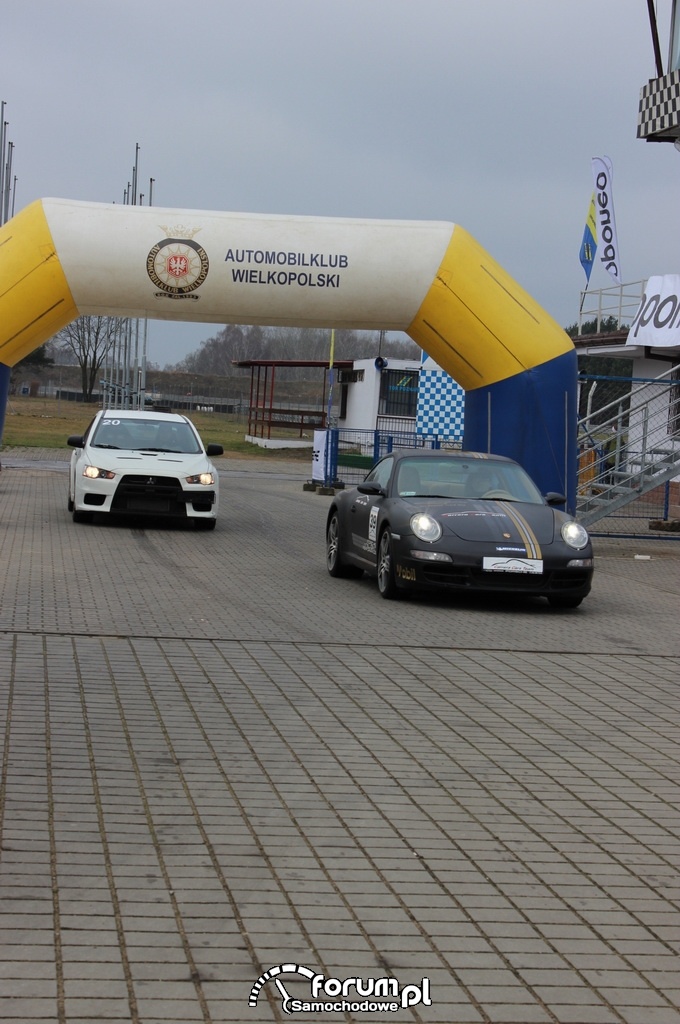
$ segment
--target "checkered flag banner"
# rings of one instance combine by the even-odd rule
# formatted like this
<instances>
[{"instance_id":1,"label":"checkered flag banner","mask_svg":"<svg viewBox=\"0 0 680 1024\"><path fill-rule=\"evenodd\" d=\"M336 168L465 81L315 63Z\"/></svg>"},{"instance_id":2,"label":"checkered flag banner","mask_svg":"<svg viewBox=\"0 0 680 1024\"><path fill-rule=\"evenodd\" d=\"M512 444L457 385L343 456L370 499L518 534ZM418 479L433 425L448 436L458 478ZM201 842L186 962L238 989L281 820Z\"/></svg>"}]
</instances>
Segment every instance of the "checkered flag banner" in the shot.
<instances>
[{"instance_id":1,"label":"checkered flag banner","mask_svg":"<svg viewBox=\"0 0 680 1024\"><path fill-rule=\"evenodd\" d=\"M638 112L637 138L664 141L672 141L678 137L680 126L680 70L675 70L660 78L653 79L641 90Z\"/></svg>"},{"instance_id":2,"label":"checkered flag banner","mask_svg":"<svg viewBox=\"0 0 680 1024\"><path fill-rule=\"evenodd\" d=\"M421 368L419 381L416 426L416 433L426 435L433 435L455 439L461 439L463 435L464 419L464 390L444 371L440 369L425 370Z\"/></svg>"}]
</instances>

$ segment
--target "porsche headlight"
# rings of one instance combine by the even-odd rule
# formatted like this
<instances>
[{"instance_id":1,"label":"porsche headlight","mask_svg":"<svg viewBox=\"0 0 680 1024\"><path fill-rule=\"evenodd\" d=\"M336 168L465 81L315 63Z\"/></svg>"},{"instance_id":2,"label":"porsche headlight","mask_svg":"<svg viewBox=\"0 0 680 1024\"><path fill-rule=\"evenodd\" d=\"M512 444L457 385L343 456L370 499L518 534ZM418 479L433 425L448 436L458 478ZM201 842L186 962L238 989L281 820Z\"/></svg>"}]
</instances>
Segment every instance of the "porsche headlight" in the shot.
<instances>
[{"instance_id":1,"label":"porsche headlight","mask_svg":"<svg viewBox=\"0 0 680 1024\"><path fill-rule=\"evenodd\" d=\"M205 472L199 474L193 475L186 478L186 482L190 484L199 484L205 486L210 486L214 484L215 481L213 472Z\"/></svg>"},{"instance_id":2,"label":"porsche headlight","mask_svg":"<svg viewBox=\"0 0 680 1024\"><path fill-rule=\"evenodd\" d=\"M428 542L436 542L442 537L442 529L440 523L433 517L427 513L422 512L416 514L411 517L410 524L411 530L418 539Z\"/></svg>"},{"instance_id":3,"label":"porsche headlight","mask_svg":"<svg viewBox=\"0 0 680 1024\"><path fill-rule=\"evenodd\" d=\"M105 479L110 480L115 478L115 473L92 465L86 465L83 470L83 476L84 476L90 479Z\"/></svg>"},{"instance_id":4,"label":"porsche headlight","mask_svg":"<svg viewBox=\"0 0 680 1024\"><path fill-rule=\"evenodd\" d=\"M562 537L567 545L578 550L585 548L589 541L589 536L585 528L580 524L574 521L563 523L561 530Z\"/></svg>"}]
</instances>

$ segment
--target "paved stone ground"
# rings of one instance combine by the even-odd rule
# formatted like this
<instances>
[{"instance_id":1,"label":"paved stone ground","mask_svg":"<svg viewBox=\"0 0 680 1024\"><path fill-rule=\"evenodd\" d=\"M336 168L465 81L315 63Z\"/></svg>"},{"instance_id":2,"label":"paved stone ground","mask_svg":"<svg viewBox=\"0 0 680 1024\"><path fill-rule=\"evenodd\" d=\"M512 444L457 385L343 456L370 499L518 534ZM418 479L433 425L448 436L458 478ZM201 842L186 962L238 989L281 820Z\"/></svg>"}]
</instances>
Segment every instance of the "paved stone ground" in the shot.
<instances>
[{"instance_id":1,"label":"paved stone ground","mask_svg":"<svg viewBox=\"0 0 680 1024\"><path fill-rule=\"evenodd\" d=\"M384 603L371 580L335 581L324 570L323 526L329 498L301 490L306 471L296 463L222 460L222 509L214 534L136 522L75 525L66 511L66 464L48 453L3 452L0 488L0 691L3 762L0 795L0 1022L64 1024L345 1020L507 1024L680 1024L679 595L680 545L671 539L598 538L595 590L579 610L555 613L545 603L431 599ZM395 979L412 1005L393 1010L333 1009L286 1014L276 978L260 977L280 964L300 966L331 979L316 1001L343 1000L333 993L347 979ZM314 981L287 973L282 986L293 997L310 1001ZM376 1001L348 985L345 1002ZM414 1001L427 978L431 1003Z\"/></svg>"}]
</instances>

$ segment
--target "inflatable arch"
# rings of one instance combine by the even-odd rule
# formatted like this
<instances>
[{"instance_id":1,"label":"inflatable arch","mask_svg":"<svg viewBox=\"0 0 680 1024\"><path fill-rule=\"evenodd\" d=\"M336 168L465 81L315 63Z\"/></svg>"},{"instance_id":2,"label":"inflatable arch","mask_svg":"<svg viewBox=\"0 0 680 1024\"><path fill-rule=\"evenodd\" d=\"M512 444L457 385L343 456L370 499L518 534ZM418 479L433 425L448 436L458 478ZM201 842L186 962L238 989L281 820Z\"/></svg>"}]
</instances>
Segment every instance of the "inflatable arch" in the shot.
<instances>
[{"instance_id":1,"label":"inflatable arch","mask_svg":"<svg viewBox=\"0 0 680 1024\"><path fill-rule=\"evenodd\" d=\"M79 315L102 315L206 322L404 331L466 390L464 445L469 449L508 455L523 464L543 490L565 493L569 510L574 508L576 467L576 353L571 339L461 227L447 222L391 221L263 215L110 205L45 198L31 204L0 228L0 431L4 420L10 367Z\"/></svg>"}]
</instances>

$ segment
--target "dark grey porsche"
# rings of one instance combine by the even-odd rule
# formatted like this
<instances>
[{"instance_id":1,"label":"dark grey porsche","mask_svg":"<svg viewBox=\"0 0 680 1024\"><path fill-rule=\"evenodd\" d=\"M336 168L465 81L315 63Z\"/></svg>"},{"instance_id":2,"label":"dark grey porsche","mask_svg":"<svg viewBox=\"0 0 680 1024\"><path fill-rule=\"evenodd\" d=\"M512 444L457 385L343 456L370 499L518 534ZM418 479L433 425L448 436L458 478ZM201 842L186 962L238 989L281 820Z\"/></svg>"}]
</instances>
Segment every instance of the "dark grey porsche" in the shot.
<instances>
[{"instance_id":1,"label":"dark grey porsche","mask_svg":"<svg viewBox=\"0 0 680 1024\"><path fill-rule=\"evenodd\" d=\"M326 529L327 568L332 577L360 576L364 571L377 577L380 595L390 600L409 590L505 592L545 597L553 607L576 608L591 589L594 562L591 542L586 529L558 507L565 504L565 496L554 493L543 496L526 472L515 461L499 456L459 451L404 449L389 454L376 463L360 486L335 493L329 510Z\"/></svg>"}]
</instances>

